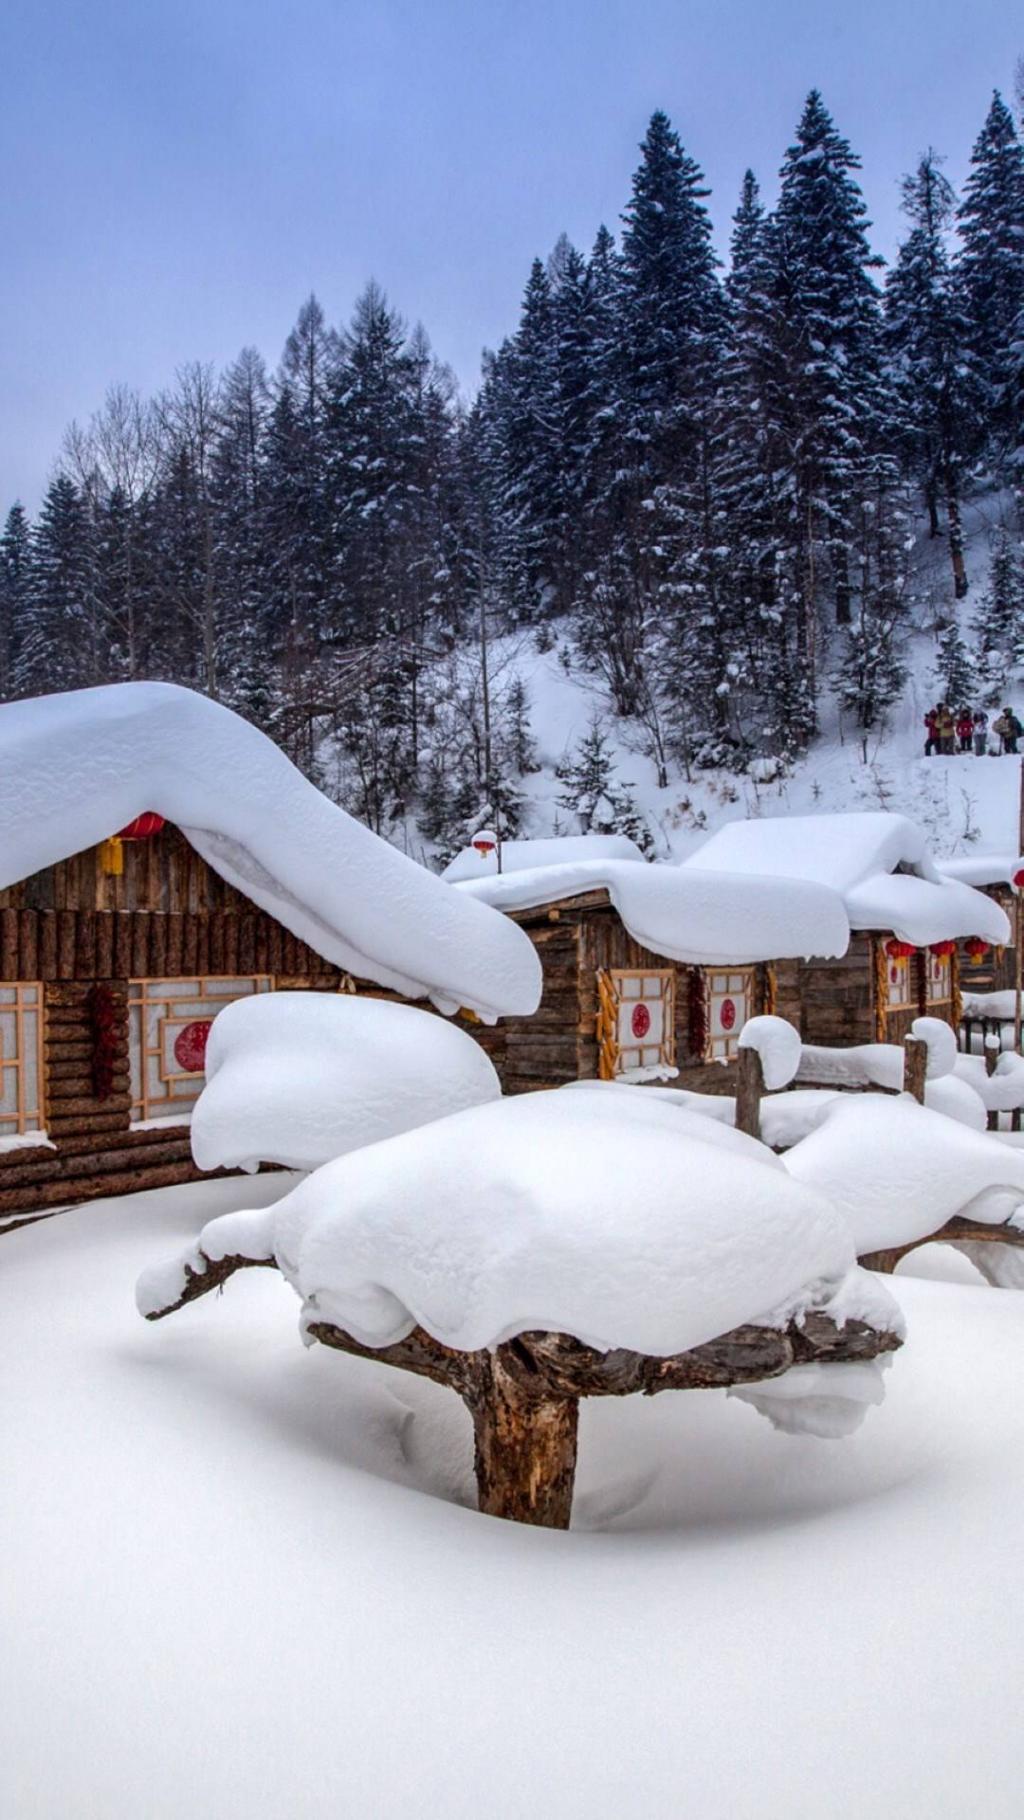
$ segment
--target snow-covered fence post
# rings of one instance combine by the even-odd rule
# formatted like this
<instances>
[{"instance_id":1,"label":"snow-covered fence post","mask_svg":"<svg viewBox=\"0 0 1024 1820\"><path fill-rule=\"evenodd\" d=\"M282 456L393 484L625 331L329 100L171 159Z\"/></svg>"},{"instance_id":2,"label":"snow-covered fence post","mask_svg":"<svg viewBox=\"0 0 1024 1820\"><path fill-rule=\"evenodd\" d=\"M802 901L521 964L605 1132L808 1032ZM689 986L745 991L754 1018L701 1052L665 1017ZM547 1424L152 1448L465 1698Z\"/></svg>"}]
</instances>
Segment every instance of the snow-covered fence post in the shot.
<instances>
[{"instance_id":1,"label":"snow-covered fence post","mask_svg":"<svg viewBox=\"0 0 1024 1820\"><path fill-rule=\"evenodd\" d=\"M925 1085L928 1066L928 1043L921 1038L910 1035L904 1039L904 1069L903 1090L908 1093L920 1104L925 1104Z\"/></svg>"},{"instance_id":2,"label":"snow-covered fence post","mask_svg":"<svg viewBox=\"0 0 1024 1820\"><path fill-rule=\"evenodd\" d=\"M765 1087L763 1067L760 1053L754 1046L741 1046L738 1053L735 1125L737 1129L754 1138L760 1138L760 1106Z\"/></svg>"}]
</instances>

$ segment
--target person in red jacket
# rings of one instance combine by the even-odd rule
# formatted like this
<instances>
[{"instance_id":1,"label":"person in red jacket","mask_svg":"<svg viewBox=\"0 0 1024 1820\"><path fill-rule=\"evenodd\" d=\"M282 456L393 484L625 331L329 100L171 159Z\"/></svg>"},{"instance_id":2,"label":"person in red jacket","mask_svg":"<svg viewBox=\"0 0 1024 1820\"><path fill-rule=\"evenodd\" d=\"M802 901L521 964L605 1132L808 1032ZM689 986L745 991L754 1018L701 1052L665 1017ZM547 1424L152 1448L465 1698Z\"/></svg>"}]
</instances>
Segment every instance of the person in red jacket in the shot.
<instances>
[{"instance_id":1,"label":"person in red jacket","mask_svg":"<svg viewBox=\"0 0 1024 1820\"><path fill-rule=\"evenodd\" d=\"M970 753L972 748L973 730L973 713L968 707L962 707L958 714L956 721L956 733L959 743L959 752L964 753Z\"/></svg>"},{"instance_id":2,"label":"person in red jacket","mask_svg":"<svg viewBox=\"0 0 1024 1820\"><path fill-rule=\"evenodd\" d=\"M926 738L924 750L924 756L931 756L935 754L938 748L936 727L937 715L937 709L933 707L928 710L923 718L926 729Z\"/></svg>"}]
</instances>

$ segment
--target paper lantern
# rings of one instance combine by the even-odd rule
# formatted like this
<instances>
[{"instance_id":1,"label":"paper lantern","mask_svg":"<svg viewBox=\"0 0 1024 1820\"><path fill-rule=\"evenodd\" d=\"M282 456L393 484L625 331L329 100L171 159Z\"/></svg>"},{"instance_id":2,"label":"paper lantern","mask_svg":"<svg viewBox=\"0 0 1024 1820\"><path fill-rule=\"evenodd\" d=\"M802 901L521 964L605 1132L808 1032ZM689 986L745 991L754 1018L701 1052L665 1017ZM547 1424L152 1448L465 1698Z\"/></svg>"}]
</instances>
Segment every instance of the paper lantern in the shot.
<instances>
[{"instance_id":1,"label":"paper lantern","mask_svg":"<svg viewBox=\"0 0 1024 1820\"><path fill-rule=\"evenodd\" d=\"M477 832L472 838L472 846L474 851L483 858L489 857L497 849L497 836L491 829L484 829Z\"/></svg>"},{"instance_id":2,"label":"paper lantern","mask_svg":"<svg viewBox=\"0 0 1024 1820\"><path fill-rule=\"evenodd\" d=\"M107 875L120 876L123 872L123 843L134 842L148 839L160 832L165 825L165 818L157 812L145 811L110 838L103 842L100 849L101 870Z\"/></svg>"}]
</instances>

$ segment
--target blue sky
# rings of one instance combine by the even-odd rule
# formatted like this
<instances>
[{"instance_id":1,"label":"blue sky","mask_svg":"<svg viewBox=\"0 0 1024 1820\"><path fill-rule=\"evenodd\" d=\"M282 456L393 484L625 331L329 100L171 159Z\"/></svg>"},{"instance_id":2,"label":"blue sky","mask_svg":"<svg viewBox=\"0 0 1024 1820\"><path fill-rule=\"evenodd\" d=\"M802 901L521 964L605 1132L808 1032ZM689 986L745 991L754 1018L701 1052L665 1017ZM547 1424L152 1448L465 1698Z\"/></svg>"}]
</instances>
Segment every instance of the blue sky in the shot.
<instances>
[{"instance_id":1,"label":"blue sky","mask_svg":"<svg viewBox=\"0 0 1024 1820\"><path fill-rule=\"evenodd\" d=\"M563 228L586 249L601 220L616 228L648 115L663 106L711 181L717 234L724 245L744 167L753 164L769 197L806 90L815 84L864 161L863 181L880 252L891 253L899 231L896 180L930 142L948 154L948 174L959 181L995 85L1010 95L1024 27L1004 0L863 0L840 7L820 0L432 0L291 0L210 0L89 0L89 5L5 0L1 13L0 197L0 513L19 495L34 509L70 418L87 419L113 381L156 391L188 359L229 360L250 341L274 364L303 297L314 288L332 320L344 320L359 289L372 274L410 320L420 318L467 388L475 384L480 352L512 328L531 256L547 252Z\"/></svg>"}]
</instances>

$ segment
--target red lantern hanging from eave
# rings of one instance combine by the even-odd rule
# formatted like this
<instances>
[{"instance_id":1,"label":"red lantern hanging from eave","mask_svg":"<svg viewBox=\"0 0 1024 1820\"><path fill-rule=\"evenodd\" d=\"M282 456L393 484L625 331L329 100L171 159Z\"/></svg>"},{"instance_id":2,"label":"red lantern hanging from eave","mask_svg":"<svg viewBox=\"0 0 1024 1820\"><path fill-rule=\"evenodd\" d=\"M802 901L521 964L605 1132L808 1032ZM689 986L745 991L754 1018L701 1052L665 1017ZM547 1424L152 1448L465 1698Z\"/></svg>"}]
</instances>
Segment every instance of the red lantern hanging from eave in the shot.
<instances>
[{"instance_id":1,"label":"red lantern hanging from eave","mask_svg":"<svg viewBox=\"0 0 1024 1820\"><path fill-rule=\"evenodd\" d=\"M101 869L107 876L120 876L123 872L123 843L128 842L138 842L151 838L160 832L165 825L165 818L157 812L145 810L117 833L102 843L100 850Z\"/></svg>"},{"instance_id":2,"label":"red lantern hanging from eave","mask_svg":"<svg viewBox=\"0 0 1024 1820\"><path fill-rule=\"evenodd\" d=\"M980 963L988 953L990 944L977 935L966 939L964 946L968 960L974 964Z\"/></svg>"},{"instance_id":3,"label":"red lantern hanging from eave","mask_svg":"<svg viewBox=\"0 0 1024 1820\"><path fill-rule=\"evenodd\" d=\"M1012 884L1019 890L1024 888L1024 866L1017 868L1012 875Z\"/></svg>"},{"instance_id":4,"label":"red lantern hanging from eave","mask_svg":"<svg viewBox=\"0 0 1024 1820\"><path fill-rule=\"evenodd\" d=\"M930 945L930 950L932 954L938 957L949 957L956 951L956 944L955 940L948 939L937 942Z\"/></svg>"},{"instance_id":5,"label":"red lantern hanging from eave","mask_svg":"<svg viewBox=\"0 0 1024 1820\"><path fill-rule=\"evenodd\" d=\"M915 945L892 937L885 944L885 952L889 959L899 966L904 966L912 955L916 952Z\"/></svg>"}]
</instances>

